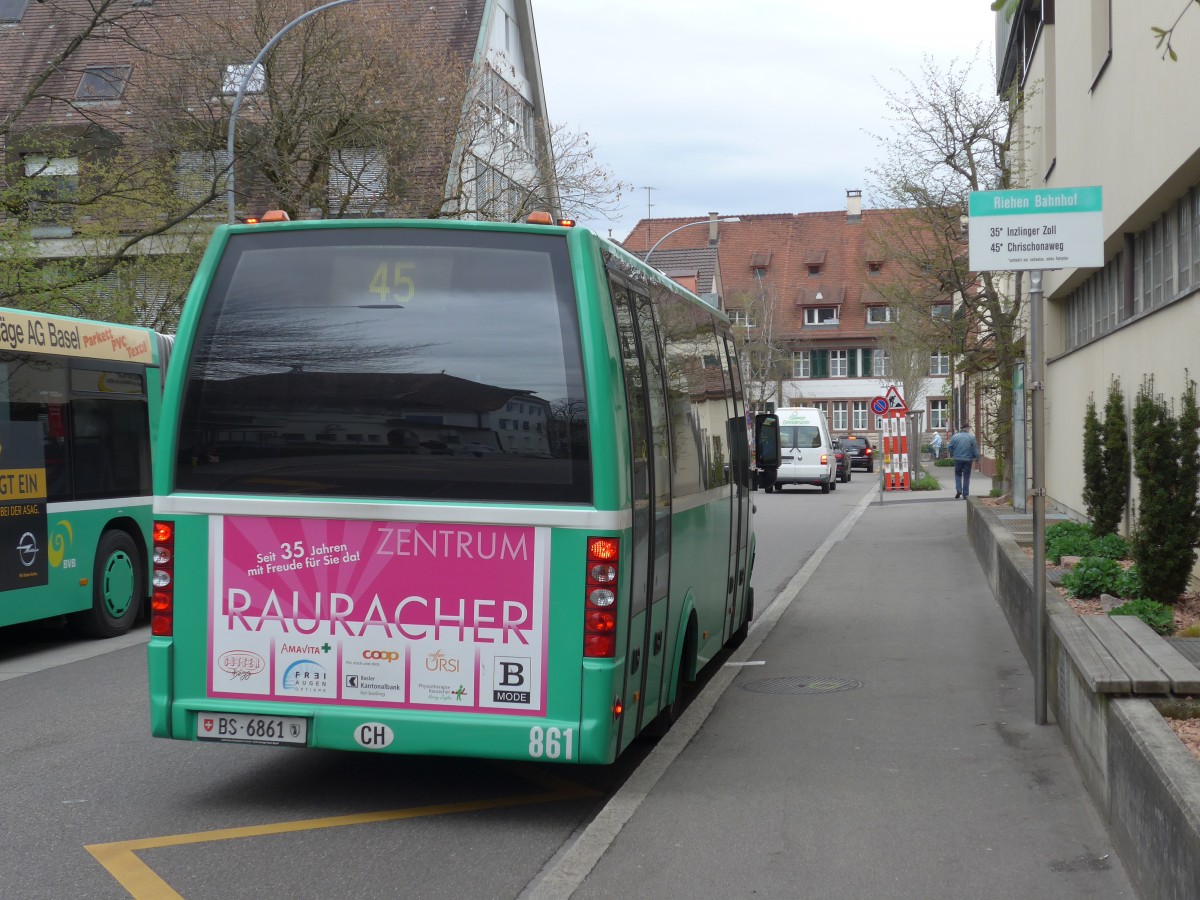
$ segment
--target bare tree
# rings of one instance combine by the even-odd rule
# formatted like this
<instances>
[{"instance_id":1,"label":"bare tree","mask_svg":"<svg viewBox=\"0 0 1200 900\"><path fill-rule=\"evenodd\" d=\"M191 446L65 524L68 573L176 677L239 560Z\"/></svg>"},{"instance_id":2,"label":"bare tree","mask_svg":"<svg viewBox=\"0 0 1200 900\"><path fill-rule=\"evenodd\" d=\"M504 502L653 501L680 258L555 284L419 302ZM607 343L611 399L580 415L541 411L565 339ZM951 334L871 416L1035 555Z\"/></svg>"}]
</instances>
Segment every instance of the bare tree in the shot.
<instances>
[{"instance_id":1,"label":"bare tree","mask_svg":"<svg viewBox=\"0 0 1200 900\"><path fill-rule=\"evenodd\" d=\"M768 402L784 403L782 380L790 374L791 356L779 340L776 331L776 304L773 290L761 286L757 292L736 292L726 299L726 307L735 317L734 335L742 367L743 386L747 409L762 411Z\"/></svg>"},{"instance_id":2,"label":"bare tree","mask_svg":"<svg viewBox=\"0 0 1200 900\"><path fill-rule=\"evenodd\" d=\"M1021 327L1023 304L1021 280L1000 272L972 272L968 263L965 227L970 192L1020 186L1019 151L1014 145L1021 109L1020 98L977 94L967 85L972 68L953 62L942 72L927 58L922 65L919 82L902 75L903 93L884 88L896 130L889 136L877 138L885 152L885 160L871 171L877 206L909 209L909 216L889 218L873 236L887 259L898 262L909 285L892 294L903 322L907 307L914 322L927 322L932 343L952 354L959 373L971 376L993 411L989 421L975 426L995 452L998 472L1007 484L1012 482L1012 373L1025 352ZM933 305L943 303L954 297L958 306L951 317L933 318Z\"/></svg>"}]
</instances>

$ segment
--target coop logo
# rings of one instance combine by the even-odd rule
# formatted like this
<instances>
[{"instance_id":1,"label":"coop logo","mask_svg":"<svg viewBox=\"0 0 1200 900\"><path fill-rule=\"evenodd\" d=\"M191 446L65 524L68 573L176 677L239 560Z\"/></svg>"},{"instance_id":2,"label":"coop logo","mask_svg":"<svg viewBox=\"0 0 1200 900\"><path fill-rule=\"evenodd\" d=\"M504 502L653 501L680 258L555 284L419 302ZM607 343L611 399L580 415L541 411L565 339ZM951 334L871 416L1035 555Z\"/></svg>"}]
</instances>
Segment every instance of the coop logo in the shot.
<instances>
[{"instance_id":1,"label":"coop logo","mask_svg":"<svg viewBox=\"0 0 1200 900\"><path fill-rule=\"evenodd\" d=\"M327 683L327 674L323 666L313 660L307 659L300 659L288 666L283 675L282 686L284 690L299 693L323 693Z\"/></svg>"},{"instance_id":2,"label":"coop logo","mask_svg":"<svg viewBox=\"0 0 1200 900\"><path fill-rule=\"evenodd\" d=\"M25 532L19 540L16 546L21 563L24 567L28 568L34 565L38 556L39 550L36 538L31 532Z\"/></svg>"},{"instance_id":3,"label":"coop logo","mask_svg":"<svg viewBox=\"0 0 1200 900\"><path fill-rule=\"evenodd\" d=\"M499 703L531 705L531 694L528 687L531 658L496 657L492 672L493 702Z\"/></svg>"},{"instance_id":4,"label":"coop logo","mask_svg":"<svg viewBox=\"0 0 1200 900\"><path fill-rule=\"evenodd\" d=\"M362 655L363 659L370 660L380 660L390 662L394 662L399 660L400 656L399 652L388 650L363 650Z\"/></svg>"},{"instance_id":5,"label":"coop logo","mask_svg":"<svg viewBox=\"0 0 1200 900\"><path fill-rule=\"evenodd\" d=\"M235 680L246 680L264 670L266 661L256 652L245 650L237 650L223 653L218 659L218 667Z\"/></svg>"}]
</instances>

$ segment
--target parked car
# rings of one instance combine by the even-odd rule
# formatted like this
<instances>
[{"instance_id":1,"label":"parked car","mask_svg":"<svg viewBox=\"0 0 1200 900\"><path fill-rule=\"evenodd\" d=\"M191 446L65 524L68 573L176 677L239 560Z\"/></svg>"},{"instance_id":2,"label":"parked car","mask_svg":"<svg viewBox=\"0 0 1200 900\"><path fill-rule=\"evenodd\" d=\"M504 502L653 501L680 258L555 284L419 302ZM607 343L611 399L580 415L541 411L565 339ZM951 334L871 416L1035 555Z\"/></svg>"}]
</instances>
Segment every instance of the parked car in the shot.
<instances>
[{"instance_id":1,"label":"parked car","mask_svg":"<svg viewBox=\"0 0 1200 900\"><path fill-rule=\"evenodd\" d=\"M851 468L862 468L869 472L874 472L874 464L875 448L865 437L851 434L839 439L840 445L844 450L850 462Z\"/></svg>"},{"instance_id":2,"label":"parked car","mask_svg":"<svg viewBox=\"0 0 1200 900\"><path fill-rule=\"evenodd\" d=\"M776 410L780 428L781 464L777 471L773 487L779 493L785 485L815 485L825 494L837 487L832 441L824 414L816 408L804 407L800 408L780 408Z\"/></svg>"},{"instance_id":3,"label":"parked car","mask_svg":"<svg viewBox=\"0 0 1200 900\"><path fill-rule=\"evenodd\" d=\"M845 483L851 480L852 471L846 451L841 446L839 438L835 438L833 442L833 449L836 465L836 479L838 482Z\"/></svg>"}]
</instances>

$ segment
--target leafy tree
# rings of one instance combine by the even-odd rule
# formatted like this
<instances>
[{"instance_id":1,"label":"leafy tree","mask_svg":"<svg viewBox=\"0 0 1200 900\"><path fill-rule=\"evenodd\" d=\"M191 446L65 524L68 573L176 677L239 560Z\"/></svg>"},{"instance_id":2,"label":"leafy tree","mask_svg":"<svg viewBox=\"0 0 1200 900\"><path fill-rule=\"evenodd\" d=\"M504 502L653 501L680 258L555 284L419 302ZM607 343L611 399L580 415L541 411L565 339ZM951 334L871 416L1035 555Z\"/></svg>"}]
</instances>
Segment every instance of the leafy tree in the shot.
<instances>
[{"instance_id":1,"label":"leafy tree","mask_svg":"<svg viewBox=\"0 0 1200 900\"><path fill-rule=\"evenodd\" d=\"M1200 540L1200 512L1197 491L1200 486L1200 446L1197 439L1200 413L1197 409L1195 382L1186 377L1181 416L1176 418L1166 400L1155 389L1153 376L1144 380L1135 403L1133 418L1134 470L1139 482L1138 520L1132 536L1131 551L1140 571L1144 596L1160 602L1174 604L1185 589L1196 558L1196 548Z\"/></svg>"},{"instance_id":2,"label":"leafy tree","mask_svg":"<svg viewBox=\"0 0 1200 900\"><path fill-rule=\"evenodd\" d=\"M1105 409L1102 437L1102 464L1103 477L1100 501L1092 517L1094 533L1098 536L1117 533L1129 498L1130 486L1130 455L1125 402L1119 379L1113 378L1110 383Z\"/></svg>"},{"instance_id":3,"label":"leafy tree","mask_svg":"<svg viewBox=\"0 0 1200 900\"><path fill-rule=\"evenodd\" d=\"M1094 397L1090 395L1085 410L1083 434L1083 468L1084 484L1082 496L1089 519L1094 523L1097 533L1105 533L1099 531L1097 523L1100 510L1103 503L1105 476L1103 449L1103 429L1097 413Z\"/></svg>"},{"instance_id":4,"label":"leafy tree","mask_svg":"<svg viewBox=\"0 0 1200 900\"><path fill-rule=\"evenodd\" d=\"M899 311L899 321L922 322L928 352L939 349L953 353L958 372L971 376L993 411L988 423L978 423L978 432L992 447L1004 484L1012 483L1012 374L1025 352L1021 326L1024 303L1021 274L970 271L964 226L971 192L1021 186L1020 148L1013 143L1021 108L1020 97L978 93L968 84L972 67L952 62L944 72L927 58L922 65L919 81L902 75L902 88L884 90L896 129L888 136L875 136L885 151L885 160L871 171L876 206L908 209L909 216L884 217L872 236L884 258L897 262L904 274L882 291ZM933 316L931 311L953 297L957 306L952 316Z\"/></svg>"}]
</instances>

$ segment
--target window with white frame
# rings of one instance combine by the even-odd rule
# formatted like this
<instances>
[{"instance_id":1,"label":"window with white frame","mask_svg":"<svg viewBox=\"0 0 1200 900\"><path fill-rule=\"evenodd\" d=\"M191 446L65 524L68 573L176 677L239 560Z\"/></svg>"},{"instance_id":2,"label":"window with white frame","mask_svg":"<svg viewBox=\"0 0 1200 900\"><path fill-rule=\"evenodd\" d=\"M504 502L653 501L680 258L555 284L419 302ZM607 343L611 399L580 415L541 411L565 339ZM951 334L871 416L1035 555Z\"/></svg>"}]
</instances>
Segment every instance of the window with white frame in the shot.
<instances>
[{"instance_id":1,"label":"window with white frame","mask_svg":"<svg viewBox=\"0 0 1200 900\"><path fill-rule=\"evenodd\" d=\"M801 351L793 353L792 361L792 378L807 378L811 377L811 356L809 351Z\"/></svg>"},{"instance_id":2,"label":"window with white frame","mask_svg":"<svg viewBox=\"0 0 1200 900\"><path fill-rule=\"evenodd\" d=\"M226 66L222 90L225 95L236 95L241 85L245 82L244 94L253 94L262 93L265 86L265 72L261 63L252 68L250 63L232 64Z\"/></svg>"},{"instance_id":3,"label":"window with white frame","mask_svg":"<svg viewBox=\"0 0 1200 900\"><path fill-rule=\"evenodd\" d=\"M948 427L948 400L945 398L937 398L929 397L927 399L929 418L929 427L933 430L942 430Z\"/></svg>"},{"instance_id":4,"label":"window with white frame","mask_svg":"<svg viewBox=\"0 0 1200 900\"><path fill-rule=\"evenodd\" d=\"M872 352L873 376L883 378L890 377L891 373L890 359L886 350L880 349L874 349Z\"/></svg>"},{"instance_id":5,"label":"window with white frame","mask_svg":"<svg viewBox=\"0 0 1200 900\"><path fill-rule=\"evenodd\" d=\"M32 182L32 194L30 208L32 220L38 225L52 225L66 223L74 214L73 202L77 199L79 183L79 157L53 157L37 154L25 154L22 159L25 174Z\"/></svg>"},{"instance_id":6,"label":"window with white frame","mask_svg":"<svg viewBox=\"0 0 1200 900\"><path fill-rule=\"evenodd\" d=\"M832 417L834 430L843 431L848 430L848 401L834 401L832 405L833 409L833 413Z\"/></svg>"},{"instance_id":7,"label":"window with white frame","mask_svg":"<svg viewBox=\"0 0 1200 900\"><path fill-rule=\"evenodd\" d=\"M862 401L853 401L851 413L851 428L855 431L861 431L867 429L868 419L868 402L864 400Z\"/></svg>"},{"instance_id":8,"label":"window with white frame","mask_svg":"<svg viewBox=\"0 0 1200 900\"><path fill-rule=\"evenodd\" d=\"M729 310L728 313L734 326L748 329L754 327L754 321L752 313L748 310L741 309L739 310Z\"/></svg>"},{"instance_id":9,"label":"window with white frame","mask_svg":"<svg viewBox=\"0 0 1200 900\"><path fill-rule=\"evenodd\" d=\"M837 325L839 320L839 307L833 306L824 306L822 307L807 307L804 311L804 325Z\"/></svg>"},{"instance_id":10,"label":"window with white frame","mask_svg":"<svg viewBox=\"0 0 1200 900\"><path fill-rule=\"evenodd\" d=\"M831 350L829 353L829 373L830 377L846 377L848 373L848 350Z\"/></svg>"},{"instance_id":11,"label":"window with white frame","mask_svg":"<svg viewBox=\"0 0 1200 900\"><path fill-rule=\"evenodd\" d=\"M942 376L949 375L950 369L950 358L949 354L943 351L936 351L930 354L930 375L937 376Z\"/></svg>"},{"instance_id":12,"label":"window with white frame","mask_svg":"<svg viewBox=\"0 0 1200 900\"><path fill-rule=\"evenodd\" d=\"M867 308L867 320L868 324L886 324L896 321L896 311L893 307L879 306L871 306Z\"/></svg>"}]
</instances>

